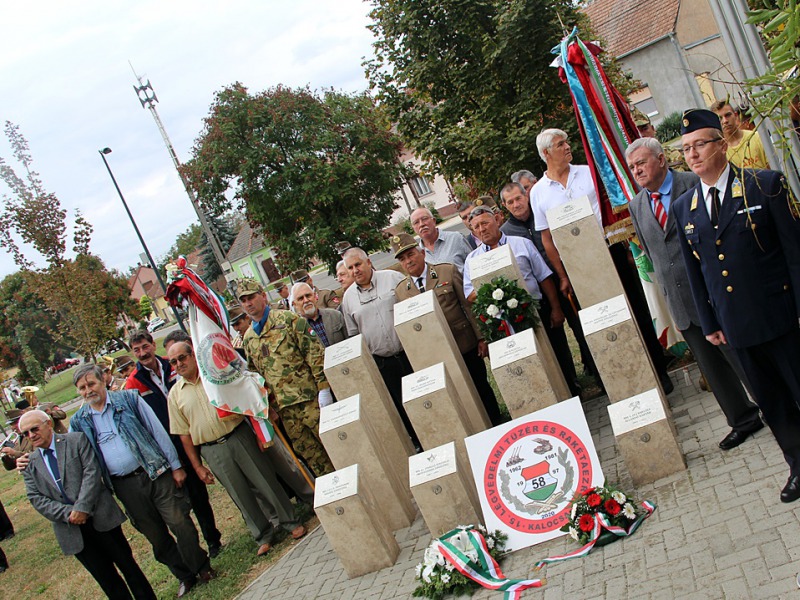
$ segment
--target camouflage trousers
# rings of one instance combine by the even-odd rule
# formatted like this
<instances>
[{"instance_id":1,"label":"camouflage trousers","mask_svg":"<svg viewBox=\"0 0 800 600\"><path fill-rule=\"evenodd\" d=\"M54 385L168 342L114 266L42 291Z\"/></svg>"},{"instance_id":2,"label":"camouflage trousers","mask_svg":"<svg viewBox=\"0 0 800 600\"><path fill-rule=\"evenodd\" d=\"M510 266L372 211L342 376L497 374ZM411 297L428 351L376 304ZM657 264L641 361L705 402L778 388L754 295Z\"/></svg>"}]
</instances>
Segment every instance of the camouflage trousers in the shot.
<instances>
[{"instance_id":1,"label":"camouflage trousers","mask_svg":"<svg viewBox=\"0 0 800 600\"><path fill-rule=\"evenodd\" d=\"M313 400L279 408L279 414L294 449L306 462L314 472L316 476L327 474L335 470L330 460L319 437L320 410L317 401Z\"/></svg>"}]
</instances>

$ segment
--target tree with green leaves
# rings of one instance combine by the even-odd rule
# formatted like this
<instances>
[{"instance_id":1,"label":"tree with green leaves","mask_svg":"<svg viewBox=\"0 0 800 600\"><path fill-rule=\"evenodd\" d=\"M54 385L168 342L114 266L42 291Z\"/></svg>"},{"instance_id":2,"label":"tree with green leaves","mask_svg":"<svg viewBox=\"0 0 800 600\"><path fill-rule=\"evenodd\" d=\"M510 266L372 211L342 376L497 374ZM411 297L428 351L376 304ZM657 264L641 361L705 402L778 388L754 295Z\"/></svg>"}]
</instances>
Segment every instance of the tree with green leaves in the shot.
<instances>
[{"instance_id":1,"label":"tree with green leaves","mask_svg":"<svg viewBox=\"0 0 800 600\"><path fill-rule=\"evenodd\" d=\"M438 171L454 182L463 178L474 190L497 190L515 170L542 167L534 139L543 128L558 127L573 135L578 131L567 86L559 81L557 69L548 66L555 57L551 52L573 25L579 24L583 39L593 39L586 18L577 12L574 0L372 0L370 28L375 36L375 57L365 63L368 77L382 107L388 112L404 142ZM624 95L631 86L612 65L613 80Z\"/></svg>"},{"instance_id":2,"label":"tree with green leaves","mask_svg":"<svg viewBox=\"0 0 800 600\"><path fill-rule=\"evenodd\" d=\"M333 265L340 258L335 250L335 243L345 240L370 252L384 246L381 229L387 225L395 204L393 193L398 189L405 170L399 159L401 147L399 140L367 95L350 95L330 90L320 96L306 88L292 89L281 86L253 94L237 82L218 93L204 122L204 128L194 145L191 159L181 167L209 215L219 216L231 209L244 209L251 225L260 229L269 245L276 249L279 268L285 271L306 267L315 256Z\"/></svg>"},{"instance_id":3,"label":"tree with green leaves","mask_svg":"<svg viewBox=\"0 0 800 600\"><path fill-rule=\"evenodd\" d=\"M199 222L195 222L188 227L185 231L178 235L175 242L167 252L158 262L159 271L163 273L167 263L174 260L180 255L187 256L193 252L199 247L204 236L202 228Z\"/></svg>"},{"instance_id":4,"label":"tree with green leaves","mask_svg":"<svg viewBox=\"0 0 800 600\"><path fill-rule=\"evenodd\" d=\"M15 125L6 121L5 131L14 157L25 173L21 176L0 156L0 178L9 189L0 216L0 246L11 254L27 283L27 290L39 298L56 323L54 331L56 341L70 340L83 355L92 356L116 331L116 320L120 314L133 312L135 306L130 297L127 281L121 274L108 271L100 258L88 252L93 227L76 210L72 237L74 258L67 257L67 211L63 209L57 197L45 190L39 175L34 171L27 141ZM19 240L24 244L32 246L46 266L36 269L35 261L23 253Z\"/></svg>"},{"instance_id":5,"label":"tree with green leaves","mask_svg":"<svg viewBox=\"0 0 800 600\"><path fill-rule=\"evenodd\" d=\"M149 319L152 312L153 312L153 308L151 300L147 295L143 295L139 301L139 314L142 319L147 320Z\"/></svg>"},{"instance_id":6,"label":"tree with green leaves","mask_svg":"<svg viewBox=\"0 0 800 600\"><path fill-rule=\"evenodd\" d=\"M212 248L205 233L201 236L199 247L202 249L200 255L202 262L202 268L200 272L201 277L209 284L215 281L224 274L215 256ZM218 240L222 250L226 254L233 244L239 231L228 219L210 216L208 219L209 224Z\"/></svg>"}]
</instances>

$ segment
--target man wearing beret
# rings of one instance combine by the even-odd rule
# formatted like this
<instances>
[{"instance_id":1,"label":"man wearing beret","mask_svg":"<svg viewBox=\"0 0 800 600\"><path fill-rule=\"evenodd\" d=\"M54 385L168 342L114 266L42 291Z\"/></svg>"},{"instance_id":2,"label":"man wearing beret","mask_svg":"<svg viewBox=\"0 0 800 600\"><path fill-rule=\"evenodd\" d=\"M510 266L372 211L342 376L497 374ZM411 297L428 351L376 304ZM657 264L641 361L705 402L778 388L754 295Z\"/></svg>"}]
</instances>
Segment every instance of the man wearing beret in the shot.
<instances>
[{"instance_id":1,"label":"man wearing beret","mask_svg":"<svg viewBox=\"0 0 800 600\"><path fill-rule=\"evenodd\" d=\"M800 294L800 211L781 173L773 171L741 169L728 162L726 155L727 147L717 115L704 108L684 112L681 129L683 149L687 162L700 181L675 200L674 211L681 247L703 334L714 345L727 344L734 350L750 383L754 396L790 467L790 476L780 495L782 503L800 499L800 379L796 376L800 358Z\"/></svg>"},{"instance_id":2,"label":"man wearing beret","mask_svg":"<svg viewBox=\"0 0 800 600\"><path fill-rule=\"evenodd\" d=\"M494 392L488 382L485 364L483 358L488 355L488 347L481 334L470 308L464 296L462 275L456 265L447 263L430 264L425 261L426 253L418 245L413 236L403 233L391 239L392 251L408 276L397 284L395 292L398 301L402 301L429 290L433 290L466 366L493 426L500 425L503 421Z\"/></svg>"},{"instance_id":3,"label":"man wearing beret","mask_svg":"<svg viewBox=\"0 0 800 600\"><path fill-rule=\"evenodd\" d=\"M301 455L317 476L332 472L334 468L319 438L320 407L330 404L333 400L331 390L324 374L324 349L306 319L288 310L271 310L267 302L266 295L261 285L253 279L241 279L237 288L237 296L243 310L253 321L251 326L244 334L243 345L250 369L262 375L276 404L276 409L297 453Z\"/></svg>"}]
</instances>

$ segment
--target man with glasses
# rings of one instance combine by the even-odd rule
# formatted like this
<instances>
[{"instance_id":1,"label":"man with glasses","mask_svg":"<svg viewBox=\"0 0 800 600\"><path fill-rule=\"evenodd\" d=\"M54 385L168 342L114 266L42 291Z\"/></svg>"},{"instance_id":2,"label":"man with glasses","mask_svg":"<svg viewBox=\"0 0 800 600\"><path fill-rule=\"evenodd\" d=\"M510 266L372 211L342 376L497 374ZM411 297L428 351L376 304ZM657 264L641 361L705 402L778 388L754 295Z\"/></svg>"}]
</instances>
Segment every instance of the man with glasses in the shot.
<instances>
[{"instance_id":1,"label":"man with glasses","mask_svg":"<svg viewBox=\"0 0 800 600\"><path fill-rule=\"evenodd\" d=\"M682 122L682 144L687 162L700 181L676 200L673 209L683 256L702 331L708 341L715 345L729 344L741 363L757 403L783 452L790 469L790 476L780 495L781 502L791 502L800 498L800 380L797 375L800 358L800 210L781 173L768 170L739 169L726 159L727 142L723 137L719 118L711 111L699 109L684 112Z\"/></svg>"},{"instance_id":2,"label":"man with glasses","mask_svg":"<svg viewBox=\"0 0 800 600\"><path fill-rule=\"evenodd\" d=\"M98 459L86 437L80 434L54 434L49 416L42 411L34 410L25 414L20 421L20 433L28 438L35 449L23 474L28 498L35 509L51 522L58 544L65 555L74 555L94 578L109 599L156 599L154 591L136 562L120 524L127 519L104 484Z\"/></svg>"},{"instance_id":3,"label":"man with glasses","mask_svg":"<svg viewBox=\"0 0 800 600\"><path fill-rule=\"evenodd\" d=\"M179 459L172 441L153 410L134 390L108 391L104 385L102 368L88 363L78 368L73 375L73 382L85 402L70 421L70 431L83 433L88 439L98 458L103 479L121 501L133 524L151 543L155 559L167 566L179 582L177 597L185 596L199 580L206 583L214 577L206 552L200 547L197 531L189 515L190 505L182 489L186 480L186 472Z\"/></svg>"},{"instance_id":4,"label":"man with glasses","mask_svg":"<svg viewBox=\"0 0 800 600\"><path fill-rule=\"evenodd\" d=\"M369 351L372 355L407 431L416 448L421 446L403 406L402 391L402 377L411 374L413 370L394 328L394 306L397 301L395 288L404 278L404 274L391 270L375 270L365 251L360 248L350 248L344 255L344 260L354 279L354 284L345 292L342 302L342 309L349 337L362 334Z\"/></svg>"},{"instance_id":5,"label":"man with glasses","mask_svg":"<svg viewBox=\"0 0 800 600\"><path fill-rule=\"evenodd\" d=\"M239 280L237 291L241 307L253 322L244 335L243 345L250 370L263 375L269 389L271 400L297 453L301 455L317 476L332 472L334 468L319 437L320 407L332 403L332 394L324 373L324 348L304 318L290 311L274 310L269 307L264 289L255 279Z\"/></svg>"},{"instance_id":6,"label":"man with glasses","mask_svg":"<svg viewBox=\"0 0 800 600\"><path fill-rule=\"evenodd\" d=\"M260 450L256 436L242 415L232 413L221 420L215 407L211 405L203 387L196 357L190 345L184 342L176 342L168 351L169 359L182 379L170 390L169 401L171 433L179 435L195 472L204 483L212 485L216 476L241 512L247 526L259 546L257 556L268 554L275 537L275 529L270 521L270 515L264 509L264 504L275 513L282 527L290 532L295 540L306 534L305 529L295 518L293 505L277 480L272 463ZM203 465L204 458L209 467Z\"/></svg>"},{"instance_id":7,"label":"man with glasses","mask_svg":"<svg viewBox=\"0 0 800 600\"><path fill-rule=\"evenodd\" d=\"M448 263L455 265L459 272L463 272L464 261L471 250L469 245L462 235L456 232L442 230L436 226L435 220L430 210L424 207L415 209L411 214L411 224L414 231L420 238L420 245L424 251L426 261L431 264Z\"/></svg>"},{"instance_id":8,"label":"man with glasses","mask_svg":"<svg viewBox=\"0 0 800 600\"><path fill-rule=\"evenodd\" d=\"M135 367L126 380L125 388L136 391L154 412L165 431L170 430L167 396L178 377L166 358L157 356L155 343L151 334L144 330L139 330L130 337L129 344L134 355L138 360ZM209 555L214 559L222 549L222 534L217 528L206 485L196 475L190 467L190 463L178 436L172 436L172 442L181 462L186 469L186 478L185 489L208 548ZM166 337L173 336L174 332Z\"/></svg>"}]
</instances>

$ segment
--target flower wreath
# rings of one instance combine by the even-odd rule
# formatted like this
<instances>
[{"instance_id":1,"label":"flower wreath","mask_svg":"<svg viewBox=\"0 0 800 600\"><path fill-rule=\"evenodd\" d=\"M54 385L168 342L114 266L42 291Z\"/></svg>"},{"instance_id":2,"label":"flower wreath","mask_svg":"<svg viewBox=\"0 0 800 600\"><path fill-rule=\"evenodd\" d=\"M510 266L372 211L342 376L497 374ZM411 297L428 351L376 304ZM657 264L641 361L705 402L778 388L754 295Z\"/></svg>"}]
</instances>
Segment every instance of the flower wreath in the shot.
<instances>
[{"instance_id":1,"label":"flower wreath","mask_svg":"<svg viewBox=\"0 0 800 600\"><path fill-rule=\"evenodd\" d=\"M484 284L479 288L476 299L472 306L473 313L478 320L478 324L485 341L489 343L499 340L518 332L535 327L540 321L538 313L539 301L533 299L531 295L515 281L510 280L503 276L499 276Z\"/></svg>"}]
</instances>

